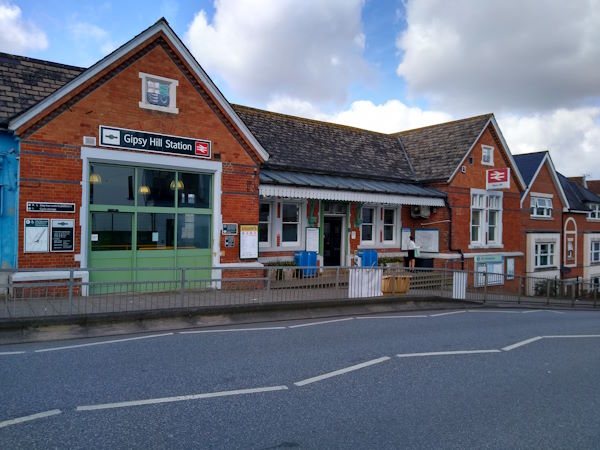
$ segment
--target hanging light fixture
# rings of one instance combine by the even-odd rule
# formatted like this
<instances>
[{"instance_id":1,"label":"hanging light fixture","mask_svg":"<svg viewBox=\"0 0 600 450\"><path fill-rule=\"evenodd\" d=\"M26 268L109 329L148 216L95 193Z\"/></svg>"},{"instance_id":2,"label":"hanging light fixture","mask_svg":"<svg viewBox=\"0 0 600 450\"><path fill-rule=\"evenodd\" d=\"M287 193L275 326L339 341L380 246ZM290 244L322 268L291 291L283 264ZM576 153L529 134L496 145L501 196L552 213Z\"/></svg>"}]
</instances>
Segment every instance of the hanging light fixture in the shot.
<instances>
[{"instance_id":1,"label":"hanging light fixture","mask_svg":"<svg viewBox=\"0 0 600 450\"><path fill-rule=\"evenodd\" d=\"M93 173L89 175L89 183L92 184L98 184L102 183L102 179L100 175L101 174Z\"/></svg>"},{"instance_id":2,"label":"hanging light fixture","mask_svg":"<svg viewBox=\"0 0 600 450\"><path fill-rule=\"evenodd\" d=\"M184 187L184 182L183 184L182 180L178 180L176 184L175 181L176 180L172 180L170 184L170 188L171 190L175 190L175 187L177 187L177 190L182 190Z\"/></svg>"},{"instance_id":3,"label":"hanging light fixture","mask_svg":"<svg viewBox=\"0 0 600 450\"><path fill-rule=\"evenodd\" d=\"M138 190L139 193L142 194L146 195L150 194L150 190L149 186L145 185L141 185Z\"/></svg>"}]
</instances>

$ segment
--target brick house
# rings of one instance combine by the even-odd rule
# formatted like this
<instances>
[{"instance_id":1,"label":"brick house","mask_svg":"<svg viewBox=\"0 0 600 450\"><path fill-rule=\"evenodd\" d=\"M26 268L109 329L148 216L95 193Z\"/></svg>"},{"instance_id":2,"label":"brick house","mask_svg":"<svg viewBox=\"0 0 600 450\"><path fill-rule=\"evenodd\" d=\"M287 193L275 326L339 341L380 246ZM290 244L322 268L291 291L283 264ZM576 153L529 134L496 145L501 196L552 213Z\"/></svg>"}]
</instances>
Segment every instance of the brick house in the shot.
<instances>
[{"instance_id":1,"label":"brick house","mask_svg":"<svg viewBox=\"0 0 600 450\"><path fill-rule=\"evenodd\" d=\"M573 264L575 239L571 234L564 236L563 219L565 214L569 209L569 203L548 151L542 151L533 153L515 155L515 160L527 186L521 197L521 239L523 248L526 249L525 276L536 278L562 278L566 265ZM536 281L532 281L527 288L529 292L533 293ZM564 242L567 251L562 252Z\"/></svg>"},{"instance_id":2,"label":"brick house","mask_svg":"<svg viewBox=\"0 0 600 450\"><path fill-rule=\"evenodd\" d=\"M60 79L62 86L40 101L22 104L7 126L20 140L19 195L18 268L58 268L62 267L123 268L121 272L92 272L92 280L108 276L124 281L147 279L168 279L174 275L173 271L137 273L127 269L188 266L223 267L233 263L257 267L256 254L241 255L239 238L226 246L221 231L222 223L256 224L258 215L258 178L261 163L268 159L268 155L165 21L161 20L88 69L71 71ZM23 83L15 87L20 98L32 98L37 86L56 72L42 70L23 77ZM28 66L32 61L15 57L15 66Z\"/></svg>"}]
</instances>

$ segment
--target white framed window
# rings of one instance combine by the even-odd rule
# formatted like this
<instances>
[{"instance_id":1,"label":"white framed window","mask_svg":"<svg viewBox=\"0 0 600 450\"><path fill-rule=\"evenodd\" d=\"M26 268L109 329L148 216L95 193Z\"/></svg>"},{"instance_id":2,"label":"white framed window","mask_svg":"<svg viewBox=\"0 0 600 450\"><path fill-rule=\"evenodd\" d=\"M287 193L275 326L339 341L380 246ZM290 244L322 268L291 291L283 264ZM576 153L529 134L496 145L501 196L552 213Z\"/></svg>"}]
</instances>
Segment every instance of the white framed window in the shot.
<instances>
[{"instance_id":1,"label":"white framed window","mask_svg":"<svg viewBox=\"0 0 600 450\"><path fill-rule=\"evenodd\" d=\"M178 85L178 81L160 76L139 72L139 76L141 79L141 100L138 105L141 108L165 112L169 113L178 114L178 109L176 105L176 89Z\"/></svg>"},{"instance_id":2,"label":"white framed window","mask_svg":"<svg viewBox=\"0 0 600 450\"><path fill-rule=\"evenodd\" d=\"M271 246L271 220L272 204L267 202L260 202L259 207L259 246L266 247Z\"/></svg>"},{"instance_id":3,"label":"white framed window","mask_svg":"<svg viewBox=\"0 0 600 450\"><path fill-rule=\"evenodd\" d=\"M591 263L600 263L600 241L592 241L591 244L591 250L590 259Z\"/></svg>"},{"instance_id":4,"label":"white framed window","mask_svg":"<svg viewBox=\"0 0 600 450\"><path fill-rule=\"evenodd\" d=\"M543 268L554 267L555 247L555 242L535 242L535 268Z\"/></svg>"},{"instance_id":5,"label":"white framed window","mask_svg":"<svg viewBox=\"0 0 600 450\"><path fill-rule=\"evenodd\" d=\"M530 209L531 217L546 218L552 217L552 198L531 196L530 203Z\"/></svg>"},{"instance_id":6,"label":"white framed window","mask_svg":"<svg viewBox=\"0 0 600 450\"><path fill-rule=\"evenodd\" d=\"M488 165L493 166L494 162L493 161L493 153L494 147L483 145L482 146L482 158L481 163L485 165Z\"/></svg>"},{"instance_id":7,"label":"white framed window","mask_svg":"<svg viewBox=\"0 0 600 450\"><path fill-rule=\"evenodd\" d=\"M395 243L396 239L396 209L390 208L383 208L383 242L387 244Z\"/></svg>"},{"instance_id":8,"label":"white framed window","mask_svg":"<svg viewBox=\"0 0 600 450\"><path fill-rule=\"evenodd\" d=\"M488 199L488 243L493 244L500 244L502 240L501 238L502 214L502 196L489 194Z\"/></svg>"},{"instance_id":9,"label":"white framed window","mask_svg":"<svg viewBox=\"0 0 600 450\"><path fill-rule=\"evenodd\" d=\"M587 214L588 219L600 220L600 204L591 204L590 207L591 211Z\"/></svg>"},{"instance_id":10,"label":"white framed window","mask_svg":"<svg viewBox=\"0 0 600 450\"><path fill-rule=\"evenodd\" d=\"M375 244L375 227L376 209L373 207L362 207L361 214L361 218L362 222L361 227L361 244Z\"/></svg>"},{"instance_id":11,"label":"white framed window","mask_svg":"<svg viewBox=\"0 0 600 450\"><path fill-rule=\"evenodd\" d=\"M503 205L502 207L503 196L502 192L471 189L471 211L470 234L471 247L492 246L502 246L502 217Z\"/></svg>"},{"instance_id":12,"label":"white framed window","mask_svg":"<svg viewBox=\"0 0 600 450\"><path fill-rule=\"evenodd\" d=\"M289 203L281 202L281 225L282 223L281 240L282 246L296 246L300 245L300 205L297 203Z\"/></svg>"},{"instance_id":13,"label":"white framed window","mask_svg":"<svg viewBox=\"0 0 600 450\"><path fill-rule=\"evenodd\" d=\"M484 244L484 230L483 226L485 217L484 218L486 199L486 195L481 193L472 193L471 198L471 243Z\"/></svg>"}]
</instances>

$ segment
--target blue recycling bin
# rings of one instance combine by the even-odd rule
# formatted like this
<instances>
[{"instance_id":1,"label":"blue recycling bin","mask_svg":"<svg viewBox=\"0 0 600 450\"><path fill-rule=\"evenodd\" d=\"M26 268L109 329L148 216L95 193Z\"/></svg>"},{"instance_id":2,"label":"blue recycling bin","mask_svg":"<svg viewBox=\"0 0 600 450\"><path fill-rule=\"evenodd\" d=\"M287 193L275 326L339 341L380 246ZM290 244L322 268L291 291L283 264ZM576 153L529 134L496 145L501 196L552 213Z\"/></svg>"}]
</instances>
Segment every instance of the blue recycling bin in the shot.
<instances>
[{"instance_id":1,"label":"blue recycling bin","mask_svg":"<svg viewBox=\"0 0 600 450\"><path fill-rule=\"evenodd\" d=\"M301 267L303 277L313 277L316 275L317 257L317 252L299 251L294 252L294 258L296 266Z\"/></svg>"},{"instance_id":2,"label":"blue recycling bin","mask_svg":"<svg viewBox=\"0 0 600 450\"><path fill-rule=\"evenodd\" d=\"M378 266L378 255L376 250L359 250L358 255L361 259L361 267L374 267Z\"/></svg>"}]
</instances>

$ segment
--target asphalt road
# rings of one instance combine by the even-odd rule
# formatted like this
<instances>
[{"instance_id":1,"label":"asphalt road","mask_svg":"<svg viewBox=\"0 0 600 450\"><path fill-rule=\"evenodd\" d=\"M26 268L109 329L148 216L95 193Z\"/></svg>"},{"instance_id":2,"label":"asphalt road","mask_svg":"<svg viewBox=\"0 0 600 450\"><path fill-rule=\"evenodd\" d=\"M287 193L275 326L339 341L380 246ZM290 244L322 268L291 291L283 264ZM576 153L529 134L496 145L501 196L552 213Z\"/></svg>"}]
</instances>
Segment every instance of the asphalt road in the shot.
<instances>
[{"instance_id":1,"label":"asphalt road","mask_svg":"<svg viewBox=\"0 0 600 450\"><path fill-rule=\"evenodd\" d=\"M600 312L486 310L393 314L285 322L80 340L0 346L0 448L241 448L246 449L321 448L598 448L600 444Z\"/></svg>"}]
</instances>

